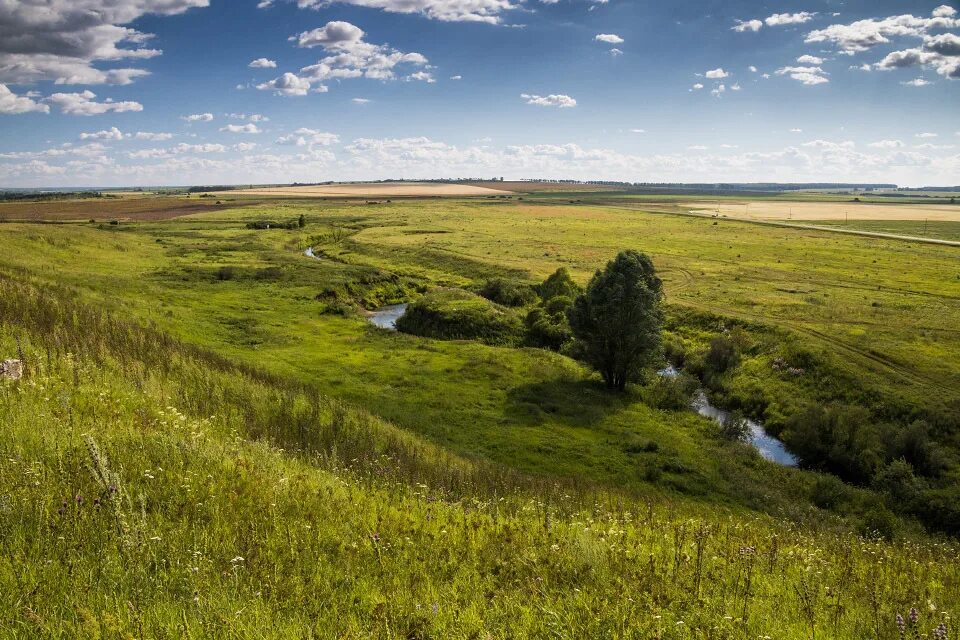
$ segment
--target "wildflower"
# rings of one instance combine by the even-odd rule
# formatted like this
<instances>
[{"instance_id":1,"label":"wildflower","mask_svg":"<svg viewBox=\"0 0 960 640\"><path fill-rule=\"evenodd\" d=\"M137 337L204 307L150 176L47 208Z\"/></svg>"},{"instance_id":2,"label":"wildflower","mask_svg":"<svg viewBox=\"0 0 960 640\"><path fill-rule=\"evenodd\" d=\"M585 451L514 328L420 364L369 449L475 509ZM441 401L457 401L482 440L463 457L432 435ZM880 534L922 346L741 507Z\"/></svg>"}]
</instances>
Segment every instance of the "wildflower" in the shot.
<instances>
[{"instance_id":1,"label":"wildflower","mask_svg":"<svg viewBox=\"0 0 960 640\"><path fill-rule=\"evenodd\" d=\"M896 613L896 623L900 633L902 637L905 632L905 622L903 617L900 613Z\"/></svg>"},{"instance_id":2,"label":"wildflower","mask_svg":"<svg viewBox=\"0 0 960 640\"><path fill-rule=\"evenodd\" d=\"M941 622L932 633L933 640L947 640L947 626L945 622Z\"/></svg>"},{"instance_id":3,"label":"wildflower","mask_svg":"<svg viewBox=\"0 0 960 640\"><path fill-rule=\"evenodd\" d=\"M909 613L909 619L912 624L916 624L919 619L919 612L914 606Z\"/></svg>"},{"instance_id":4,"label":"wildflower","mask_svg":"<svg viewBox=\"0 0 960 640\"><path fill-rule=\"evenodd\" d=\"M83 504L83 498L82 496L78 494L75 498L75 500L78 505L78 506Z\"/></svg>"},{"instance_id":5,"label":"wildflower","mask_svg":"<svg viewBox=\"0 0 960 640\"><path fill-rule=\"evenodd\" d=\"M244 558L240 556L235 556L231 561L231 563L239 563L244 562Z\"/></svg>"}]
</instances>

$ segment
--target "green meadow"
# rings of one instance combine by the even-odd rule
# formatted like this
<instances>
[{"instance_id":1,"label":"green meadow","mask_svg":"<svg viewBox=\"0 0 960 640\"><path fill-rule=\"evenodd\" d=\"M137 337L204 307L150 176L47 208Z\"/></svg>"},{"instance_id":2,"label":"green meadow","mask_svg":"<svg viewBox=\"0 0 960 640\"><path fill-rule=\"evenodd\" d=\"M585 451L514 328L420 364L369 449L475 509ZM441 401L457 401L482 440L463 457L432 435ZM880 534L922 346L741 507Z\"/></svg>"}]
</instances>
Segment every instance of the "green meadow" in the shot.
<instances>
[{"instance_id":1,"label":"green meadow","mask_svg":"<svg viewBox=\"0 0 960 640\"><path fill-rule=\"evenodd\" d=\"M960 444L960 272L957 248L653 212L607 193L579 193L575 202L555 193L504 198L380 200L247 200L231 194L209 210L164 220L123 219L120 203L89 221L0 224L0 359L23 351L29 375L0 389L3 487L0 583L21 597L0 607L0 631L14 637L339 637L896 638L895 613L921 608L917 632L928 633L957 612L960 577L954 535ZM770 431L805 447L801 416L818 406L837 407L837 427L851 434L845 450L869 475L837 478L838 457L828 451L795 470L764 461L749 445L723 439L716 424L663 397L671 391L653 373L623 394L610 394L590 371L566 354L517 344L428 338L377 329L364 316L374 309L457 288L476 293L491 278L535 285L562 266L582 285L622 248L650 254L666 286L666 356L698 377L713 402L764 422ZM720 338L735 344L736 364L722 371L708 369L709 349ZM909 445L917 477L894 479L894 459ZM851 428L852 407L866 428ZM923 433L904 445L897 433ZM879 227L913 229L916 222Z\"/></svg>"}]
</instances>

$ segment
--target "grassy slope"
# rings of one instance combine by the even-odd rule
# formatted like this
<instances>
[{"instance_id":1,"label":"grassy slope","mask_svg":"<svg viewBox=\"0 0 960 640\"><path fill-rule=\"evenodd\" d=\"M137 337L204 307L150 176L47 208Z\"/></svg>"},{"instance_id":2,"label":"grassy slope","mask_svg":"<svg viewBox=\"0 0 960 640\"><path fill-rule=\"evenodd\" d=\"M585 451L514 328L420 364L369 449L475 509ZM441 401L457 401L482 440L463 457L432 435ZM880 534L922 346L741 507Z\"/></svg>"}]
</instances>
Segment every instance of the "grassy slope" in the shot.
<instances>
[{"instance_id":1,"label":"grassy slope","mask_svg":"<svg viewBox=\"0 0 960 640\"><path fill-rule=\"evenodd\" d=\"M0 634L9 637L462 638L585 637L650 638L895 638L894 613L920 606L922 632L959 613L960 561L956 547L923 539L895 545L858 539L840 531L801 529L764 518L729 517L672 503L638 503L616 494L594 501L573 490L567 497L460 462L356 411L171 341L161 334L113 320L53 292L0 282L0 353L16 352L13 334L22 337L29 377L18 383L0 382L0 590Z\"/></svg>"},{"instance_id":2,"label":"grassy slope","mask_svg":"<svg viewBox=\"0 0 960 640\"><path fill-rule=\"evenodd\" d=\"M583 381L584 371L569 360L541 351L494 348L477 344L433 342L375 331L358 319L321 315L313 296L329 284L354 280L372 265L424 282L462 285L505 273L538 279L563 264L583 279L619 248L632 245L654 254L673 303L778 325L840 355L837 364L884 394L903 395L916 402L956 393L960 377L954 296L960 286L945 276L953 257L948 250L784 230L593 207L541 206L525 203L444 200L375 206L289 201L164 222L102 229L85 225L68 229L9 225L0 230L17 238L14 251L3 258L9 267L24 267L41 278L71 283L104 300L236 359L285 375L304 379L461 453L487 457L527 471L586 477L648 493L655 477L658 491L678 491L701 500L723 501L801 517L810 477L775 468L712 440L707 423L684 413L661 413L633 400L610 399ZM242 222L255 218L293 219L303 211L311 222L305 232L245 230ZM308 242L322 246L333 259L312 261L298 252ZM219 283L215 272L223 265L235 267L236 279ZM651 439L662 447L656 454L632 452ZM279 275L263 276L267 267L280 267ZM791 398L786 398L778 413L789 413ZM771 491L769 473L780 478Z\"/></svg>"}]
</instances>

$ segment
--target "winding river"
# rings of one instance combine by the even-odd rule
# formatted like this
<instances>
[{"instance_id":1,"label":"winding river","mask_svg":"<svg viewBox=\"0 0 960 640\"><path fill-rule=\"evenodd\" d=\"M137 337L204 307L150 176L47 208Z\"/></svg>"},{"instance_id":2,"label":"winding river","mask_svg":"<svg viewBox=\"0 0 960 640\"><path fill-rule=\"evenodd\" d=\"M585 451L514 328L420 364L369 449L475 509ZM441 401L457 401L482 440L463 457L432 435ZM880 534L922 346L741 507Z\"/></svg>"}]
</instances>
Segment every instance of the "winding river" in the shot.
<instances>
[{"instance_id":1,"label":"winding river","mask_svg":"<svg viewBox=\"0 0 960 640\"><path fill-rule=\"evenodd\" d=\"M765 459L784 466L796 467L799 460L786 449L783 443L767 433L760 423L747 419L749 431L749 442L759 453ZM691 409L701 415L722 424L731 418L731 412L719 408L711 404L703 389L697 389L691 401ZM406 312L408 304L398 304L381 308L367 315L367 320L381 329L396 331L396 321ZM669 366L658 373L666 377L675 377L680 374L674 367ZM313 252L308 250L307 256Z\"/></svg>"}]
</instances>

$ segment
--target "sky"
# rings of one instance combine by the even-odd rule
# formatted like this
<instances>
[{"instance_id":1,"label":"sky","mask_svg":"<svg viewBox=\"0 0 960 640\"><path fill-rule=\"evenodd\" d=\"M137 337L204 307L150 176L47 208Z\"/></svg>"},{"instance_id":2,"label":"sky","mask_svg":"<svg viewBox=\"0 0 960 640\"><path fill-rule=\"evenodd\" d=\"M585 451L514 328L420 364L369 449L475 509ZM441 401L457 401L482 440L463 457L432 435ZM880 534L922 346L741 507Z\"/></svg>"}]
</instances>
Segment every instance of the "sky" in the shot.
<instances>
[{"instance_id":1,"label":"sky","mask_svg":"<svg viewBox=\"0 0 960 640\"><path fill-rule=\"evenodd\" d=\"M949 3L883 0L688 0L684 2L633 0L0 0L0 188L252 184L380 179L478 178L603 180L637 182L878 182L909 186L960 185L960 13Z\"/></svg>"}]
</instances>

